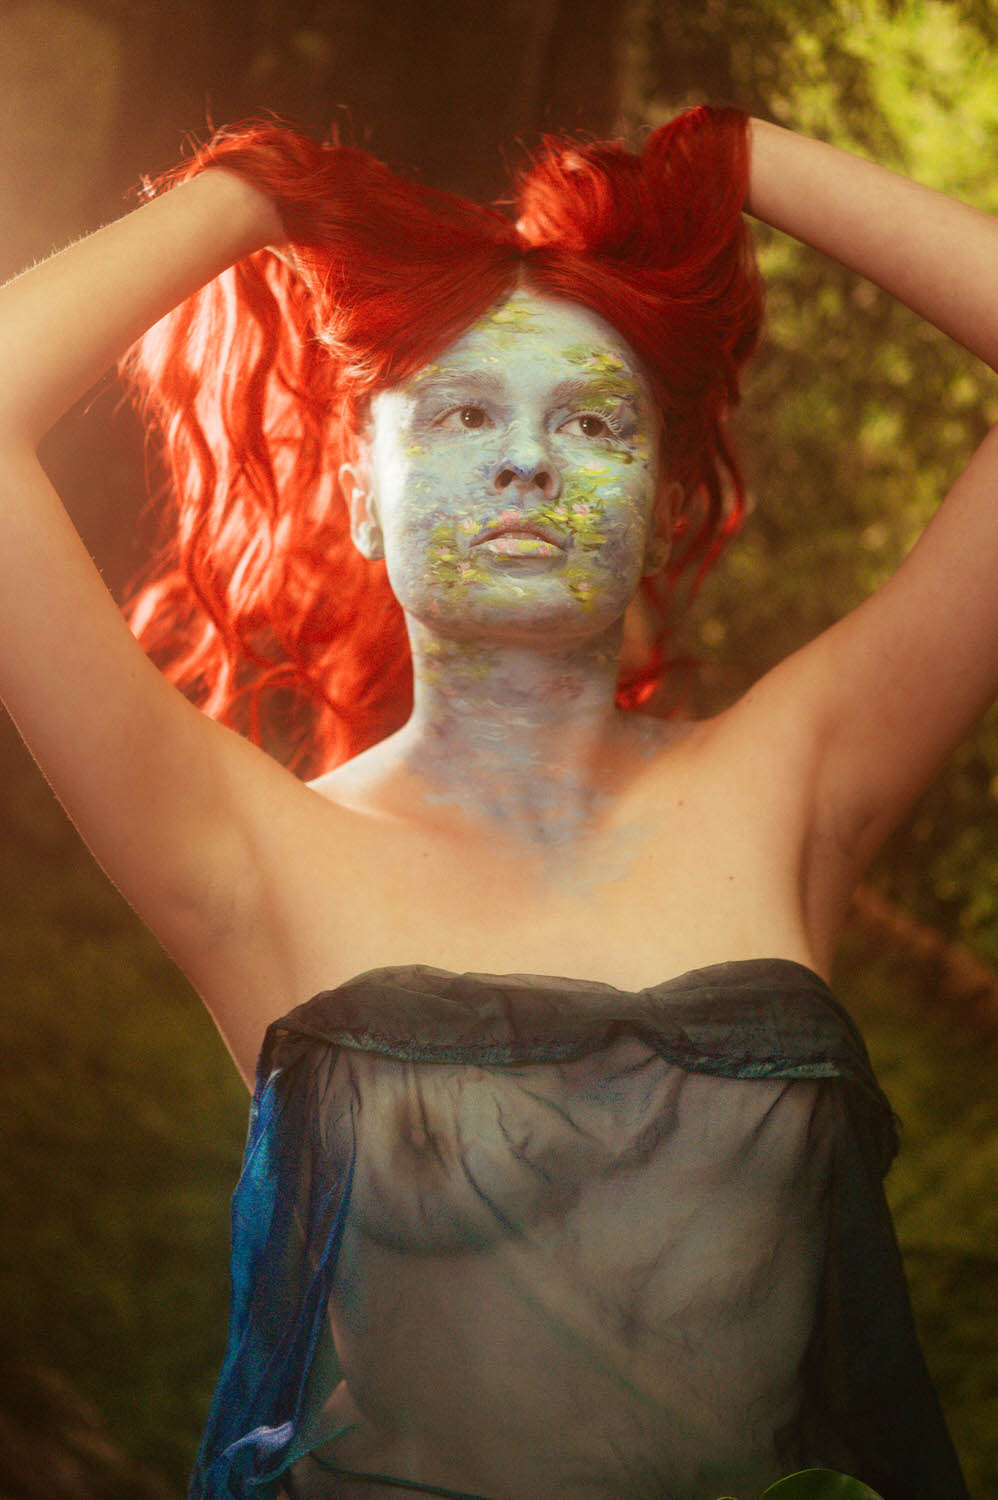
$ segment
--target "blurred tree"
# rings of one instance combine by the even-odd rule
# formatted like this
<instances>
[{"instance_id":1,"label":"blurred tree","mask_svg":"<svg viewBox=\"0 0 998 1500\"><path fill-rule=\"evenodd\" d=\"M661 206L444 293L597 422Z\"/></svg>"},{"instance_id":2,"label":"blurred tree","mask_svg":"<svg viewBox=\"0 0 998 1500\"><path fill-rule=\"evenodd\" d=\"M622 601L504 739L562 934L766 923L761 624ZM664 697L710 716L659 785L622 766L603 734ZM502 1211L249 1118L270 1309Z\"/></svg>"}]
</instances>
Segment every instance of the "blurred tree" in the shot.
<instances>
[{"instance_id":1,"label":"blurred tree","mask_svg":"<svg viewBox=\"0 0 998 1500\"><path fill-rule=\"evenodd\" d=\"M621 91L625 7L604 5L597 0L512 0L490 6L460 5L451 0L383 0L375 6L352 0L257 0L241 9L238 27L226 0L179 0L167 7L148 0L125 7L112 0L90 0L96 11L126 15L127 60L117 160L134 159L137 145L146 151L140 165L149 168L149 155L174 158L181 130L202 130L206 108L218 125L268 108L321 136L335 123L397 168L415 170L427 184L490 200L505 188L504 148L547 127L608 132L614 124Z\"/></svg>"},{"instance_id":2,"label":"blurred tree","mask_svg":"<svg viewBox=\"0 0 998 1500\"><path fill-rule=\"evenodd\" d=\"M128 1458L108 1436L100 1413L63 1374L34 1365L8 1351L0 1366L0 1491L6 1500L171 1500L172 1493L165 1484Z\"/></svg>"}]
</instances>

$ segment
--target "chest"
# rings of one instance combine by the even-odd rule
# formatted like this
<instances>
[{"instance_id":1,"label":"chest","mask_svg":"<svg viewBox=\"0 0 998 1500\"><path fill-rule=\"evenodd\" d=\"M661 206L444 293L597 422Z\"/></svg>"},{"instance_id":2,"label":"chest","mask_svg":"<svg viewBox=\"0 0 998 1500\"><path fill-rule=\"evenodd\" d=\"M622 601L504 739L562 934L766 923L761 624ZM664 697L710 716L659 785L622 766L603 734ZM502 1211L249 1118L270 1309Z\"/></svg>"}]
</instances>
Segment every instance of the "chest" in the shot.
<instances>
[{"instance_id":1,"label":"chest","mask_svg":"<svg viewBox=\"0 0 998 1500\"><path fill-rule=\"evenodd\" d=\"M686 969L731 958L785 956L815 966L816 955L802 920L800 879L803 833L800 816L763 790L730 783L721 796L707 797L690 779L677 774L646 785L587 840L527 858L482 832L355 814L346 839L311 838L289 870L282 897L282 920L291 935L299 999L371 967L416 963L462 972L556 974L599 980L627 989L640 989Z\"/></svg>"},{"instance_id":2,"label":"chest","mask_svg":"<svg viewBox=\"0 0 998 1500\"><path fill-rule=\"evenodd\" d=\"M562 1265L570 1249L582 1277L596 1289L612 1260L616 1273L651 1264L669 1243L672 1289L682 1283L684 1300L702 1280L708 1240L726 1223L747 1268L753 1244L768 1245L771 1226L793 1210L802 1171L818 1137L816 1107L825 1100L819 1085L775 1079L733 1080L685 1070L663 1059L645 1039L629 1032L598 1051L566 1060L530 1064L426 1063L345 1048L336 1055L327 1089L338 1102L323 1115L322 1148L329 1172L350 1173L352 1230L365 1241L402 1256L450 1256L485 1251L510 1238L558 1246L552 1258Z\"/></svg>"}]
</instances>

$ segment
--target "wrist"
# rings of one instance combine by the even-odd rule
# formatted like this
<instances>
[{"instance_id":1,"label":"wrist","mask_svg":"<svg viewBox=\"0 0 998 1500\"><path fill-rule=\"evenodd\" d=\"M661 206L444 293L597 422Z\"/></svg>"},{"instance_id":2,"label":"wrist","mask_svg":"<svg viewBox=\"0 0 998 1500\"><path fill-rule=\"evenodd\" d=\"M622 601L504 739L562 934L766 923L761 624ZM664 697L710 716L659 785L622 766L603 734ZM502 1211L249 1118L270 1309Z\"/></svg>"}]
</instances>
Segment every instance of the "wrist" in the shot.
<instances>
[{"instance_id":1,"label":"wrist","mask_svg":"<svg viewBox=\"0 0 998 1500\"><path fill-rule=\"evenodd\" d=\"M236 241L235 260L269 246L286 245L288 238L279 210L271 197L239 173L223 167L210 166L181 186L183 193L195 193L211 205L213 213L218 215Z\"/></svg>"}]
</instances>

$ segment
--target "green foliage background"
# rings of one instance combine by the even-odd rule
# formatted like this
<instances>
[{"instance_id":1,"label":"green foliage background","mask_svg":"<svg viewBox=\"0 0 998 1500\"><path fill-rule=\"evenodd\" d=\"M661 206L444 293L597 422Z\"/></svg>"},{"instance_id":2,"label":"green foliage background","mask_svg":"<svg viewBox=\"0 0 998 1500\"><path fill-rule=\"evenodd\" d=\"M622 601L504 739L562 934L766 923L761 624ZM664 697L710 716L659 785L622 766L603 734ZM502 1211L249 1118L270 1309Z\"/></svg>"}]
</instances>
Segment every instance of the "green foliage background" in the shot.
<instances>
[{"instance_id":1,"label":"green foliage background","mask_svg":"<svg viewBox=\"0 0 998 1500\"><path fill-rule=\"evenodd\" d=\"M181 1494L223 1346L227 1296L227 1212L246 1127L246 1094L195 996L96 869L4 725L0 746L6 781L0 811L0 974L5 994L3 1048L9 1065L0 1104L7 1227L0 1277L8 1348L65 1373L102 1408L113 1440ZM869 285L774 232L755 230L769 295L768 333L737 420L754 503L746 531L693 605L678 644L702 660L694 706L709 713L863 597L892 572L998 413L996 377ZM998 18L990 0L911 0L891 4L860 0L640 0L628 9L622 105L631 124L656 123L690 101L725 100L870 155L990 212L998 212ZM875 952L857 930L848 934L835 986L865 1032L877 1070L906 1128L889 1189L928 1358L976 1497L998 1494L998 1106L995 1043L958 1025L936 999L936 975L899 952ZM881 856L872 880L894 900L998 966L998 715L989 715ZM247 77L296 77L294 21L283 38L271 7L266 68L247 54ZM79 449L80 424L56 436L49 455ZM104 25L123 25L119 6L94 3ZM573 18L553 5L555 39ZM137 32L152 12L127 15Z\"/></svg>"}]
</instances>

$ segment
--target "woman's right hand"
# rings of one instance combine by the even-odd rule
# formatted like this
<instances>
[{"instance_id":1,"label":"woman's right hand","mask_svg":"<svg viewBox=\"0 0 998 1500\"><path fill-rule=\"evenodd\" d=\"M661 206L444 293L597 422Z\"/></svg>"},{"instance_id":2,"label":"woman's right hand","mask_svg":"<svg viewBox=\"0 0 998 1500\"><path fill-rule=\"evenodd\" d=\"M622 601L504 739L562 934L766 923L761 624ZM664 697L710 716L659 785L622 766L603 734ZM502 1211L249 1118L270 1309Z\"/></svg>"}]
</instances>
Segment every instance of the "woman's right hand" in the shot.
<instances>
[{"instance_id":1,"label":"woman's right hand","mask_svg":"<svg viewBox=\"0 0 998 1500\"><path fill-rule=\"evenodd\" d=\"M281 256L288 244L288 235L279 210L274 200L240 173L223 166L206 167L200 177L222 177L240 186L244 202L254 205L259 218L259 234L265 235L264 244L257 248L266 248Z\"/></svg>"}]
</instances>

